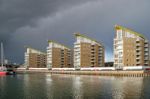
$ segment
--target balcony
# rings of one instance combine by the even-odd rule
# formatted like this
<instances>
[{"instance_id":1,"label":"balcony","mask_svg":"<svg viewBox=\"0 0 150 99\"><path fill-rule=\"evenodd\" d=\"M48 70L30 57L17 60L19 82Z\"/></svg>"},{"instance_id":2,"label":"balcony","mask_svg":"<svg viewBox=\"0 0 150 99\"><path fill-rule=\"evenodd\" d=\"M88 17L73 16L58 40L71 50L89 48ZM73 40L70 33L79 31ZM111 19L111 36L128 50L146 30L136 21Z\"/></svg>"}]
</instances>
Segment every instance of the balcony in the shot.
<instances>
[{"instance_id":1,"label":"balcony","mask_svg":"<svg viewBox=\"0 0 150 99\"><path fill-rule=\"evenodd\" d=\"M143 55L147 56L150 54L146 53Z\"/></svg>"},{"instance_id":2,"label":"balcony","mask_svg":"<svg viewBox=\"0 0 150 99\"><path fill-rule=\"evenodd\" d=\"M147 49L148 45L149 44L145 44L144 48L145 46Z\"/></svg>"},{"instance_id":3,"label":"balcony","mask_svg":"<svg viewBox=\"0 0 150 99\"><path fill-rule=\"evenodd\" d=\"M74 49L74 52L80 52L80 49Z\"/></svg>"},{"instance_id":4,"label":"balcony","mask_svg":"<svg viewBox=\"0 0 150 99\"><path fill-rule=\"evenodd\" d=\"M144 60L149 60L149 58L147 57L145 57Z\"/></svg>"},{"instance_id":5,"label":"balcony","mask_svg":"<svg viewBox=\"0 0 150 99\"><path fill-rule=\"evenodd\" d=\"M140 47L137 47L136 50L139 51L143 48Z\"/></svg>"},{"instance_id":6,"label":"balcony","mask_svg":"<svg viewBox=\"0 0 150 99\"><path fill-rule=\"evenodd\" d=\"M138 38L135 40L138 42L141 40Z\"/></svg>"},{"instance_id":7,"label":"balcony","mask_svg":"<svg viewBox=\"0 0 150 99\"><path fill-rule=\"evenodd\" d=\"M91 60L92 63L96 62L94 61L96 60Z\"/></svg>"},{"instance_id":8,"label":"balcony","mask_svg":"<svg viewBox=\"0 0 150 99\"><path fill-rule=\"evenodd\" d=\"M140 41L136 41L137 44L141 42Z\"/></svg>"},{"instance_id":9,"label":"balcony","mask_svg":"<svg viewBox=\"0 0 150 99\"><path fill-rule=\"evenodd\" d=\"M149 41L147 40L145 40L145 43L149 43Z\"/></svg>"},{"instance_id":10,"label":"balcony","mask_svg":"<svg viewBox=\"0 0 150 99\"><path fill-rule=\"evenodd\" d=\"M149 62L147 61L145 61L144 64L149 64Z\"/></svg>"},{"instance_id":11,"label":"balcony","mask_svg":"<svg viewBox=\"0 0 150 99\"><path fill-rule=\"evenodd\" d=\"M93 47L91 50L95 50Z\"/></svg>"},{"instance_id":12,"label":"balcony","mask_svg":"<svg viewBox=\"0 0 150 99\"><path fill-rule=\"evenodd\" d=\"M102 57L104 55L100 54L99 53L98 57Z\"/></svg>"},{"instance_id":13,"label":"balcony","mask_svg":"<svg viewBox=\"0 0 150 99\"><path fill-rule=\"evenodd\" d=\"M138 47L142 45L139 43L136 44L137 48Z\"/></svg>"},{"instance_id":14,"label":"balcony","mask_svg":"<svg viewBox=\"0 0 150 99\"><path fill-rule=\"evenodd\" d=\"M92 55L95 55L95 52L91 52Z\"/></svg>"},{"instance_id":15,"label":"balcony","mask_svg":"<svg viewBox=\"0 0 150 99\"><path fill-rule=\"evenodd\" d=\"M95 52L95 50L91 50L91 54L93 52Z\"/></svg>"},{"instance_id":16,"label":"balcony","mask_svg":"<svg viewBox=\"0 0 150 99\"><path fill-rule=\"evenodd\" d=\"M100 54L104 52L100 50L99 52Z\"/></svg>"},{"instance_id":17,"label":"balcony","mask_svg":"<svg viewBox=\"0 0 150 99\"><path fill-rule=\"evenodd\" d=\"M140 63L136 63L136 66L140 66Z\"/></svg>"},{"instance_id":18,"label":"balcony","mask_svg":"<svg viewBox=\"0 0 150 99\"><path fill-rule=\"evenodd\" d=\"M137 59L136 57L136 62L140 62L140 57L138 57Z\"/></svg>"},{"instance_id":19,"label":"balcony","mask_svg":"<svg viewBox=\"0 0 150 99\"><path fill-rule=\"evenodd\" d=\"M64 59L64 56L61 56L61 59Z\"/></svg>"},{"instance_id":20,"label":"balcony","mask_svg":"<svg viewBox=\"0 0 150 99\"><path fill-rule=\"evenodd\" d=\"M141 52L137 52L136 55L141 55Z\"/></svg>"},{"instance_id":21,"label":"balcony","mask_svg":"<svg viewBox=\"0 0 150 99\"><path fill-rule=\"evenodd\" d=\"M139 61L137 61L136 64L138 66L142 63Z\"/></svg>"},{"instance_id":22,"label":"balcony","mask_svg":"<svg viewBox=\"0 0 150 99\"><path fill-rule=\"evenodd\" d=\"M141 58L140 56L135 58L138 60L142 59Z\"/></svg>"},{"instance_id":23,"label":"balcony","mask_svg":"<svg viewBox=\"0 0 150 99\"><path fill-rule=\"evenodd\" d=\"M91 58L95 58L95 55L91 55Z\"/></svg>"},{"instance_id":24,"label":"balcony","mask_svg":"<svg viewBox=\"0 0 150 99\"><path fill-rule=\"evenodd\" d=\"M144 49L145 53L146 52L150 50L147 48Z\"/></svg>"},{"instance_id":25,"label":"balcony","mask_svg":"<svg viewBox=\"0 0 150 99\"><path fill-rule=\"evenodd\" d=\"M123 42L118 42L116 43L112 44L114 45L118 45L116 46L123 45Z\"/></svg>"}]
</instances>

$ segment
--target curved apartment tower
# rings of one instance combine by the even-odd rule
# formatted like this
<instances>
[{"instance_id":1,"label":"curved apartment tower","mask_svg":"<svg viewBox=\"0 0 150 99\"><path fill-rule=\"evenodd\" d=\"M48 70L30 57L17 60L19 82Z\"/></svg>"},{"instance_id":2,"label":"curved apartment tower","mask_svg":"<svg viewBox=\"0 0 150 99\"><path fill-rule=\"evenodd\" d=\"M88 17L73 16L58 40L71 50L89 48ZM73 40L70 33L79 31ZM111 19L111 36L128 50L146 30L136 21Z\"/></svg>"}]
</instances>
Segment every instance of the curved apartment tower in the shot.
<instances>
[{"instance_id":1,"label":"curved apartment tower","mask_svg":"<svg viewBox=\"0 0 150 99\"><path fill-rule=\"evenodd\" d=\"M131 29L126 28L118 25L116 25L115 28L116 34L115 32L114 45L114 66L117 68L122 68L124 66L148 66L149 64L149 43L147 39L141 34L131 30Z\"/></svg>"},{"instance_id":2,"label":"curved apartment tower","mask_svg":"<svg viewBox=\"0 0 150 99\"><path fill-rule=\"evenodd\" d=\"M71 67L71 49L70 49L67 47L63 45L52 41L48 41L49 44L47 48L47 68L50 69L54 68L58 68L69 67L67 68Z\"/></svg>"},{"instance_id":3,"label":"curved apartment tower","mask_svg":"<svg viewBox=\"0 0 150 99\"><path fill-rule=\"evenodd\" d=\"M26 46L25 59L25 67L28 68L46 68L46 53L33 48Z\"/></svg>"},{"instance_id":4,"label":"curved apartment tower","mask_svg":"<svg viewBox=\"0 0 150 99\"><path fill-rule=\"evenodd\" d=\"M86 36L79 33L75 33L76 38L76 42L74 44L74 66L76 69L80 69L80 67L97 67L104 66L104 46L100 43L95 40L92 39Z\"/></svg>"}]
</instances>

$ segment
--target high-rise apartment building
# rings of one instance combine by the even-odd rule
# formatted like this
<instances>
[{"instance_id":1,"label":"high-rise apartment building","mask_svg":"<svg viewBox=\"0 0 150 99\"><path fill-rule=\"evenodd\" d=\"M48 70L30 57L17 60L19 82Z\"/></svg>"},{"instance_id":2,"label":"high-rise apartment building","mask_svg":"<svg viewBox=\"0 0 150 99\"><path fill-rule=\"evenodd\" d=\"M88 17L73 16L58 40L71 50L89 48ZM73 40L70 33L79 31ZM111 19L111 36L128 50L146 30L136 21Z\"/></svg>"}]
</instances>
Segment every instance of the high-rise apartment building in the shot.
<instances>
[{"instance_id":1,"label":"high-rise apartment building","mask_svg":"<svg viewBox=\"0 0 150 99\"><path fill-rule=\"evenodd\" d=\"M104 46L100 43L95 40L92 39L86 36L79 33L75 33L76 38L76 42L74 44L74 66L76 69L80 69L80 67L97 67L104 66Z\"/></svg>"},{"instance_id":2,"label":"high-rise apartment building","mask_svg":"<svg viewBox=\"0 0 150 99\"><path fill-rule=\"evenodd\" d=\"M28 68L46 68L46 53L43 52L30 47L26 47L25 58L25 67Z\"/></svg>"},{"instance_id":3,"label":"high-rise apartment building","mask_svg":"<svg viewBox=\"0 0 150 99\"><path fill-rule=\"evenodd\" d=\"M63 45L52 41L48 41L49 44L47 48L47 68L50 69L54 68L58 68L69 67L67 68L71 67L71 49L70 49L67 47Z\"/></svg>"},{"instance_id":4,"label":"high-rise apartment building","mask_svg":"<svg viewBox=\"0 0 150 99\"><path fill-rule=\"evenodd\" d=\"M149 64L149 43L147 39L141 34L131 30L131 29L126 28L118 25L116 25L115 28L116 31L114 41L114 66L117 68L122 68L124 66L148 66Z\"/></svg>"}]
</instances>

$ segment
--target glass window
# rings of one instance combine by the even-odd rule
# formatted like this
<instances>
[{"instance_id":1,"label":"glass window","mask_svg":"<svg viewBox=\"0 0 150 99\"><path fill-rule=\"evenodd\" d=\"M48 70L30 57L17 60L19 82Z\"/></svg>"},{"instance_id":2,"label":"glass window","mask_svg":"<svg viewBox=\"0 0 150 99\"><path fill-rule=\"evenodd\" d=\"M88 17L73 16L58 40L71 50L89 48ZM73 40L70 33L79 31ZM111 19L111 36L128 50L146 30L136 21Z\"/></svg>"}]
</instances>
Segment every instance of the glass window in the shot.
<instances>
[{"instance_id":1,"label":"glass window","mask_svg":"<svg viewBox=\"0 0 150 99\"><path fill-rule=\"evenodd\" d=\"M117 30L117 37L118 39L122 39L122 30Z\"/></svg>"}]
</instances>

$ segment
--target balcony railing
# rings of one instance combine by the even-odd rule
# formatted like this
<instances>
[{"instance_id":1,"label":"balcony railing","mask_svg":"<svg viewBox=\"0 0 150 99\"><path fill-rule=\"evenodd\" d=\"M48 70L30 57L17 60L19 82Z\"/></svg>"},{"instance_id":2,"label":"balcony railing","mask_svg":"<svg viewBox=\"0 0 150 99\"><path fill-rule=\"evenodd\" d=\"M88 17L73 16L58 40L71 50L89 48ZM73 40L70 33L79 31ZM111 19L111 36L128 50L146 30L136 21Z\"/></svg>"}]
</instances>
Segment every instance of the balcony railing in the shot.
<instances>
[{"instance_id":1,"label":"balcony railing","mask_svg":"<svg viewBox=\"0 0 150 99\"><path fill-rule=\"evenodd\" d=\"M137 52L136 55L141 55L141 52Z\"/></svg>"},{"instance_id":2,"label":"balcony railing","mask_svg":"<svg viewBox=\"0 0 150 99\"><path fill-rule=\"evenodd\" d=\"M143 48L139 47L137 48L135 49L137 50L141 50Z\"/></svg>"},{"instance_id":3,"label":"balcony railing","mask_svg":"<svg viewBox=\"0 0 150 99\"><path fill-rule=\"evenodd\" d=\"M150 54L146 53L143 55L147 56Z\"/></svg>"},{"instance_id":4,"label":"balcony railing","mask_svg":"<svg viewBox=\"0 0 150 99\"><path fill-rule=\"evenodd\" d=\"M144 60L149 60L149 58L147 57L145 57Z\"/></svg>"},{"instance_id":5,"label":"balcony railing","mask_svg":"<svg viewBox=\"0 0 150 99\"><path fill-rule=\"evenodd\" d=\"M148 47L148 43L147 45L146 43L144 47Z\"/></svg>"},{"instance_id":6,"label":"balcony railing","mask_svg":"<svg viewBox=\"0 0 150 99\"><path fill-rule=\"evenodd\" d=\"M139 57L136 57L136 59L141 59L140 55Z\"/></svg>"},{"instance_id":7,"label":"balcony railing","mask_svg":"<svg viewBox=\"0 0 150 99\"><path fill-rule=\"evenodd\" d=\"M144 51L149 51L147 47Z\"/></svg>"},{"instance_id":8,"label":"balcony railing","mask_svg":"<svg viewBox=\"0 0 150 99\"><path fill-rule=\"evenodd\" d=\"M139 43L137 43L136 46L141 46L141 44Z\"/></svg>"}]
</instances>

